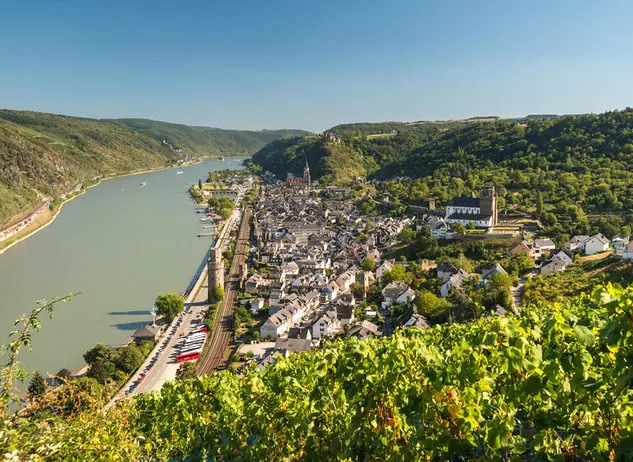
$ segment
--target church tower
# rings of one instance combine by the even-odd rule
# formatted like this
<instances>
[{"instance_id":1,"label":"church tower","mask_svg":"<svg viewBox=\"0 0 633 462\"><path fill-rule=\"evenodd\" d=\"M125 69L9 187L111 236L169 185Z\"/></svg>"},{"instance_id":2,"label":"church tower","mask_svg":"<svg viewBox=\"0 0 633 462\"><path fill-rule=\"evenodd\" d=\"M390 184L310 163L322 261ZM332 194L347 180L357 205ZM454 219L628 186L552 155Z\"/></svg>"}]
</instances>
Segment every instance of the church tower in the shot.
<instances>
[{"instance_id":1,"label":"church tower","mask_svg":"<svg viewBox=\"0 0 633 462\"><path fill-rule=\"evenodd\" d=\"M488 216L492 216L492 226L497 226L498 222L497 199L496 194L496 190L494 186L489 186L482 189L480 197L480 214Z\"/></svg>"},{"instance_id":2,"label":"church tower","mask_svg":"<svg viewBox=\"0 0 633 462\"><path fill-rule=\"evenodd\" d=\"M309 186L311 185L311 181L310 170L308 163L307 156L306 157L306 161L303 174L303 178L305 183Z\"/></svg>"}]
</instances>

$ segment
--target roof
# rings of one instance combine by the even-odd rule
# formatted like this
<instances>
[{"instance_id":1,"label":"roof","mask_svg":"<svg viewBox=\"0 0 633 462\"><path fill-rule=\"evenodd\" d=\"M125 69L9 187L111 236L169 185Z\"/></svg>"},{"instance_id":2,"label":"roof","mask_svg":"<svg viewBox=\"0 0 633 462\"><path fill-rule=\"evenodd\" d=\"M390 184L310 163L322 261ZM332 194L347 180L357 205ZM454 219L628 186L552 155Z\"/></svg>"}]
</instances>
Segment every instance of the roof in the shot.
<instances>
[{"instance_id":1,"label":"roof","mask_svg":"<svg viewBox=\"0 0 633 462\"><path fill-rule=\"evenodd\" d=\"M383 296L386 298L394 299L398 297L410 288L404 281L394 281L385 286L382 291Z\"/></svg>"},{"instance_id":2,"label":"roof","mask_svg":"<svg viewBox=\"0 0 633 462\"><path fill-rule=\"evenodd\" d=\"M597 241L604 245L608 245L610 242L606 237L601 234L598 234L593 236L588 240L594 239L599 240Z\"/></svg>"},{"instance_id":3,"label":"roof","mask_svg":"<svg viewBox=\"0 0 633 462\"><path fill-rule=\"evenodd\" d=\"M379 335L379 327L369 321L365 320L360 324L353 326L348 332L348 337L355 336L359 338L365 338L371 335Z\"/></svg>"},{"instance_id":4,"label":"roof","mask_svg":"<svg viewBox=\"0 0 633 462\"><path fill-rule=\"evenodd\" d=\"M480 207L480 198L464 197L458 197L450 200L447 206L462 207Z\"/></svg>"},{"instance_id":5,"label":"roof","mask_svg":"<svg viewBox=\"0 0 633 462\"><path fill-rule=\"evenodd\" d=\"M338 306L337 307L337 316L339 320L346 319L351 319L354 315L354 309L352 306L340 305Z\"/></svg>"},{"instance_id":6,"label":"roof","mask_svg":"<svg viewBox=\"0 0 633 462\"><path fill-rule=\"evenodd\" d=\"M284 350L292 352L302 352L309 351L312 347L312 341L308 339L281 338L280 338L278 338L275 343L275 350Z\"/></svg>"},{"instance_id":7,"label":"roof","mask_svg":"<svg viewBox=\"0 0 633 462\"><path fill-rule=\"evenodd\" d=\"M437 263L437 271L440 272L453 272L453 273L458 271L458 268L452 263L448 261L442 261Z\"/></svg>"},{"instance_id":8,"label":"roof","mask_svg":"<svg viewBox=\"0 0 633 462\"><path fill-rule=\"evenodd\" d=\"M404 326L407 327L422 327L420 328L428 329L430 326L427 319L423 316L417 313L412 313L411 317L405 322Z\"/></svg>"},{"instance_id":9,"label":"roof","mask_svg":"<svg viewBox=\"0 0 633 462\"><path fill-rule=\"evenodd\" d=\"M534 239L534 246L539 248L548 247L555 248L555 244L551 239L545 238L547 239Z\"/></svg>"},{"instance_id":10,"label":"roof","mask_svg":"<svg viewBox=\"0 0 633 462\"><path fill-rule=\"evenodd\" d=\"M159 333L160 329L159 327L149 324L136 330L132 335L132 337L137 338L146 338L150 337L155 338L158 333Z\"/></svg>"},{"instance_id":11,"label":"roof","mask_svg":"<svg viewBox=\"0 0 633 462\"><path fill-rule=\"evenodd\" d=\"M482 277L491 276L498 273L507 275L507 273L503 267L498 263L496 263L493 267L489 269L484 269L482 272Z\"/></svg>"},{"instance_id":12,"label":"roof","mask_svg":"<svg viewBox=\"0 0 633 462\"><path fill-rule=\"evenodd\" d=\"M487 220L491 218L491 215L477 214L457 213L455 213L447 217L447 219L451 220L465 220L476 221Z\"/></svg>"}]
</instances>

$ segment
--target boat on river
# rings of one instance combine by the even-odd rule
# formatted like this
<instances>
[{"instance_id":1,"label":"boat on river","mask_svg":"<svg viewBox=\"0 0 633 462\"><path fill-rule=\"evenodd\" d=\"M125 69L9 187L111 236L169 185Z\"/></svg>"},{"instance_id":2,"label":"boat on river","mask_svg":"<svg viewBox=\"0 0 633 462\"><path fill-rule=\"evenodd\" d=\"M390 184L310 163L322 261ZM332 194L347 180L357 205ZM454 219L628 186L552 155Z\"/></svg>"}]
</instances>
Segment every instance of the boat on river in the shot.
<instances>
[{"instance_id":1,"label":"boat on river","mask_svg":"<svg viewBox=\"0 0 633 462\"><path fill-rule=\"evenodd\" d=\"M139 184L139 187L144 187L148 184L145 182L143 182Z\"/></svg>"},{"instance_id":2,"label":"boat on river","mask_svg":"<svg viewBox=\"0 0 633 462\"><path fill-rule=\"evenodd\" d=\"M177 175L183 174L185 172L181 171L177 171Z\"/></svg>"}]
</instances>

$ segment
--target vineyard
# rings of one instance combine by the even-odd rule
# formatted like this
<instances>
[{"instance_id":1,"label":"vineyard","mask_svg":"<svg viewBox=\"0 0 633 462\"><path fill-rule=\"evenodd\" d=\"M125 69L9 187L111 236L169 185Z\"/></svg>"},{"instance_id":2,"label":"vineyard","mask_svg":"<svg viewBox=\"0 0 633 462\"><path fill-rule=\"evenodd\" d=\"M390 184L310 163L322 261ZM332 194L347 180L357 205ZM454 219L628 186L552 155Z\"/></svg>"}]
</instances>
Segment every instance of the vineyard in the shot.
<instances>
[{"instance_id":1,"label":"vineyard","mask_svg":"<svg viewBox=\"0 0 633 462\"><path fill-rule=\"evenodd\" d=\"M473 323L438 326L425 331L414 329L401 331L388 338L332 342L323 349L281 360L263 371L251 370L241 377L226 372L205 378L167 384L160 394L143 395L106 413L91 409L65 419L48 411L3 428L0 435L1 452L26 458L28 454L38 454L54 460L225 460L625 460L633 451L632 424L633 286L625 289L609 285L572 301L524 308L521 317L487 317Z\"/></svg>"}]
</instances>

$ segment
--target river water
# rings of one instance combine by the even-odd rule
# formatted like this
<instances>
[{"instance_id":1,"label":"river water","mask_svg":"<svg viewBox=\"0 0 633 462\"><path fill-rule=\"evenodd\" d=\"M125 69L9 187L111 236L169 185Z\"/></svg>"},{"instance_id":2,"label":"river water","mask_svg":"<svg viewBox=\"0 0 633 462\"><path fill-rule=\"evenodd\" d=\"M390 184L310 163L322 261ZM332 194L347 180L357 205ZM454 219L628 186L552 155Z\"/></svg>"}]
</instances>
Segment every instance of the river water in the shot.
<instances>
[{"instance_id":1,"label":"river water","mask_svg":"<svg viewBox=\"0 0 633 462\"><path fill-rule=\"evenodd\" d=\"M158 293L183 292L189 284L212 241L210 237L197 238L202 231L201 214L197 214L187 192L188 187L201 179L205 180L209 171L241 167L241 158L223 161L215 160L192 166L107 180L66 204L57 219L44 229L0 255L0 341L6 342L14 320L36 307L36 301L75 292L83 293L67 303L57 305L52 321L45 315L41 330L33 335L33 351L19 356L28 370L54 373L63 367L73 369L83 365L82 354L98 342L119 346L137 328L151 320L150 311ZM144 188L138 185L143 182L148 183Z\"/></svg>"}]
</instances>

